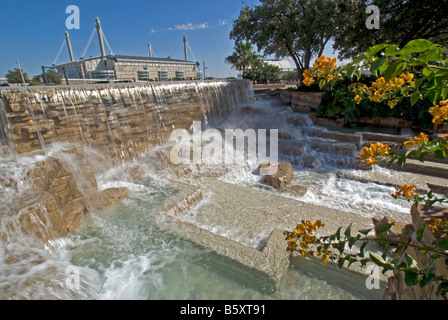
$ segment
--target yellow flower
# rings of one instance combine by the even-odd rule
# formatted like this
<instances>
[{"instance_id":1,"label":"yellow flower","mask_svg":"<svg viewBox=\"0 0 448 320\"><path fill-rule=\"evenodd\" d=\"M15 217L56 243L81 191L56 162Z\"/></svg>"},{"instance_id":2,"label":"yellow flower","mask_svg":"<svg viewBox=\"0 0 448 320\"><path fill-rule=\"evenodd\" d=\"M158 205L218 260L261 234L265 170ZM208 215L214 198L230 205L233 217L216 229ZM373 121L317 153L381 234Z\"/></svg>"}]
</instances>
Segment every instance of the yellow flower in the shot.
<instances>
[{"instance_id":1,"label":"yellow flower","mask_svg":"<svg viewBox=\"0 0 448 320\"><path fill-rule=\"evenodd\" d=\"M391 195L392 197L396 199L400 196L410 199L416 197L415 190L417 187L417 186L413 184L409 185L405 184L397 188L395 193Z\"/></svg>"},{"instance_id":2,"label":"yellow flower","mask_svg":"<svg viewBox=\"0 0 448 320\"><path fill-rule=\"evenodd\" d=\"M376 157L381 156L387 156L389 153L391 148L388 145L377 142L377 143L369 145L371 146L369 147L364 147L358 155L358 157L364 160L366 166L370 167L371 166L377 163L378 163L378 159L376 159Z\"/></svg>"},{"instance_id":3,"label":"yellow flower","mask_svg":"<svg viewBox=\"0 0 448 320\"><path fill-rule=\"evenodd\" d=\"M306 69L303 74L304 77L307 78L311 78L312 76L312 69Z\"/></svg>"},{"instance_id":4,"label":"yellow flower","mask_svg":"<svg viewBox=\"0 0 448 320\"><path fill-rule=\"evenodd\" d=\"M437 233L441 234L446 233L448 232L448 218L438 218L434 217L432 223L428 225L430 229L433 233Z\"/></svg>"},{"instance_id":5,"label":"yellow flower","mask_svg":"<svg viewBox=\"0 0 448 320\"><path fill-rule=\"evenodd\" d=\"M404 141L404 146L407 148L411 148L414 144L414 142L412 141L406 141L405 143Z\"/></svg>"},{"instance_id":6,"label":"yellow flower","mask_svg":"<svg viewBox=\"0 0 448 320\"><path fill-rule=\"evenodd\" d=\"M448 99L440 102L438 106L433 107L429 109L429 113L434 116L433 117L433 122L436 126L437 125L441 124L448 119Z\"/></svg>"},{"instance_id":7,"label":"yellow flower","mask_svg":"<svg viewBox=\"0 0 448 320\"><path fill-rule=\"evenodd\" d=\"M360 104L360 103L362 99L359 95L356 95L354 99L354 100L356 104Z\"/></svg>"},{"instance_id":8,"label":"yellow flower","mask_svg":"<svg viewBox=\"0 0 448 320\"><path fill-rule=\"evenodd\" d=\"M303 80L303 84L307 86L310 86L316 81L312 78L306 78Z\"/></svg>"},{"instance_id":9,"label":"yellow flower","mask_svg":"<svg viewBox=\"0 0 448 320\"><path fill-rule=\"evenodd\" d=\"M406 141L404 144L404 145L406 148L410 148L413 146L417 146L425 142L429 142L429 140L428 136L424 133L423 132L418 136L414 137L414 140L412 141Z\"/></svg>"}]
</instances>

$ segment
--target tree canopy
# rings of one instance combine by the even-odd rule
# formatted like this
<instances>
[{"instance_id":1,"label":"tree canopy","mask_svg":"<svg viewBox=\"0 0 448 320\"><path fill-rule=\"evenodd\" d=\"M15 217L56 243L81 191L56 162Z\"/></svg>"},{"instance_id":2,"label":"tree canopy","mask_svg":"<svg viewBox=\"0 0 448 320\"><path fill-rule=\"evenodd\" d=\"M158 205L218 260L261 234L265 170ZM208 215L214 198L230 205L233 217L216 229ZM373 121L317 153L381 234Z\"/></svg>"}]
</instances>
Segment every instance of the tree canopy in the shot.
<instances>
[{"instance_id":1,"label":"tree canopy","mask_svg":"<svg viewBox=\"0 0 448 320\"><path fill-rule=\"evenodd\" d=\"M347 6L346 9L351 17L339 26L334 39L334 49L339 51L339 58L353 58L373 46L379 43L397 44L401 48L412 40L421 39L425 39L443 46L448 46L448 7L445 1L431 0L355 0L351 6ZM368 5L376 5L380 11L380 29L368 29L365 24L366 18L370 15L365 12Z\"/></svg>"},{"instance_id":2,"label":"tree canopy","mask_svg":"<svg viewBox=\"0 0 448 320\"><path fill-rule=\"evenodd\" d=\"M23 84L22 75L21 77L20 69L16 68L13 70L8 70L7 74L4 76L7 78L7 82L13 84L19 83ZM27 73L23 72L23 77L26 83L32 82L31 81Z\"/></svg>"},{"instance_id":3,"label":"tree canopy","mask_svg":"<svg viewBox=\"0 0 448 320\"><path fill-rule=\"evenodd\" d=\"M236 41L250 41L256 45L259 51L263 51L265 55L273 55L277 58L290 56L294 62L300 75L304 70L309 68L312 57L321 55L329 40L335 35L336 29L342 18L343 10L347 1L338 0L334 1L326 0L260 0L261 5L252 7L246 5L241 9L239 17L233 23L233 29L230 34L230 38Z\"/></svg>"},{"instance_id":4,"label":"tree canopy","mask_svg":"<svg viewBox=\"0 0 448 320\"><path fill-rule=\"evenodd\" d=\"M255 52L253 52L253 48L251 43L249 42L238 41L235 45L235 50L232 55L227 57L225 60L228 63L232 64L235 69L244 71L257 56Z\"/></svg>"}]
</instances>

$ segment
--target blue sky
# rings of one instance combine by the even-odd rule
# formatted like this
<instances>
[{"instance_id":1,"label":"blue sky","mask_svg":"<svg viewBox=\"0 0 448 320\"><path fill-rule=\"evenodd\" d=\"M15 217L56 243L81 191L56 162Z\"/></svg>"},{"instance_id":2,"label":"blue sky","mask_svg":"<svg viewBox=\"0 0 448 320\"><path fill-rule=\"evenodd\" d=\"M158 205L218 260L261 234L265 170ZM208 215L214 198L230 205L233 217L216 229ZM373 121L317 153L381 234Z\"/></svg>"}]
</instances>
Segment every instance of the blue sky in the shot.
<instances>
[{"instance_id":1,"label":"blue sky","mask_svg":"<svg viewBox=\"0 0 448 320\"><path fill-rule=\"evenodd\" d=\"M225 58L233 53L234 43L229 37L233 21L238 17L242 4L241 0L110 0L0 0L0 30L1 34L0 57L0 76L4 76L9 70L17 67L16 60L18 59L23 70L31 76L40 74L42 65L49 66L54 62L64 40L64 32L69 30L75 59L80 59L95 25L95 18L99 16L105 36L114 54L145 56L148 54L147 43L151 42L153 53L158 57L184 58L182 39L185 33L192 52L189 52L189 60L202 62L205 58L207 68L206 75L217 77L235 76L237 72L224 62ZM71 15L66 13L66 8L70 5L76 5L80 12L80 29L66 30L66 19ZM96 33L85 57L101 55ZM65 45L56 63L69 62L68 51ZM259 4L259 0L244 0L247 5Z\"/></svg>"},{"instance_id":2,"label":"blue sky","mask_svg":"<svg viewBox=\"0 0 448 320\"><path fill-rule=\"evenodd\" d=\"M75 59L80 59L95 25L95 18L99 16L105 36L114 54L148 56L147 42L151 42L153 53L158 57L184 58L182 37L186 35L191 49L188 60L202 62L205 58L207 69L207 76L224 77L237 75L235 71L223 60L233 53L234 42L229 37L233 21L237 18L242 5L242 0L130 0L126 1L110 0L0 0L0 26L1 34L0 57L0 76L4 76L8 70L17 67L16 60L18 59L22 69L31 76L41 73L41 65L50 65L54 62L63 41L65 31L69 31ZM70 14L65 13L68 5L77 5L80 12L80 29L66 30L66 20ZM101 55L96 34L85 57ZM56 63L61 63L70 61L66 45ZM244 0L248 4L259 4L256 0Z\"/></svg>"}]
</instances>

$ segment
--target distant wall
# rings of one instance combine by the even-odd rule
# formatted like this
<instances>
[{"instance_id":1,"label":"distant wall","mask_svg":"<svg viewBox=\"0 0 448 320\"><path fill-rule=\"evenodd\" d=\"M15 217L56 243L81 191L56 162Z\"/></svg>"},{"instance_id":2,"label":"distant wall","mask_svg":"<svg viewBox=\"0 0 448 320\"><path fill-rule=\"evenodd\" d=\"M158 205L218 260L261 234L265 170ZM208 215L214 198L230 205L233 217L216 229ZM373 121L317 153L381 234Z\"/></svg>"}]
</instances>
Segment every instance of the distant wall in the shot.
<instances>
[{"instance_id":1,"label":"distant wall","mask_svg":"<svg viewBox=\"0 0 448 320\"><path fill-rule=\"evenodd\" d=\"M44 148L55 142L80 142L104 152L113 159L132 158L154 146L161 145L167 141L173 129L181 128L189 129L193 121L203 120L204 116L211 117L228 114L240 104L253 99L253 90L251 82L247 80L232 80L228 81L194 81L141 84L134 83L15 88L0 88L0 132L1 140L19 153L25 153Z\"/></svg>"}]
</instances>

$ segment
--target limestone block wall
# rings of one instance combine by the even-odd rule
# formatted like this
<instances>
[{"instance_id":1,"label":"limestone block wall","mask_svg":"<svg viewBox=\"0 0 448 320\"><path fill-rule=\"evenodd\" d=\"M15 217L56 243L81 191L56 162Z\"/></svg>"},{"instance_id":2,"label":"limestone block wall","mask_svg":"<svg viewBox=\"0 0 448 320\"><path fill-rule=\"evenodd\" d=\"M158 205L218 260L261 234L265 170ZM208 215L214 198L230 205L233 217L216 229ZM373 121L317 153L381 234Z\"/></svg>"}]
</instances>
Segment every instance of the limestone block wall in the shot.
<instances>
[{"instance_id":1,"label":"limestone block wall","mask_svg":"<svg viewBox=\"0 0 448 320\"><path fill-rule=\"evenodd\" d=\"M189 129L192 122L228 114L240 104L253 99L253 90L251 82L247 80L234 80L230 81L194 81L139 84L111 84L45 87L9 88L0 89L0 130L2 141L19 153L26 153L40 149L44 149L54 142L78 142L103 152L115 160L132 159L150 148L167 142L172 130L179 128Z\"/></svg>"}]
</instances>

